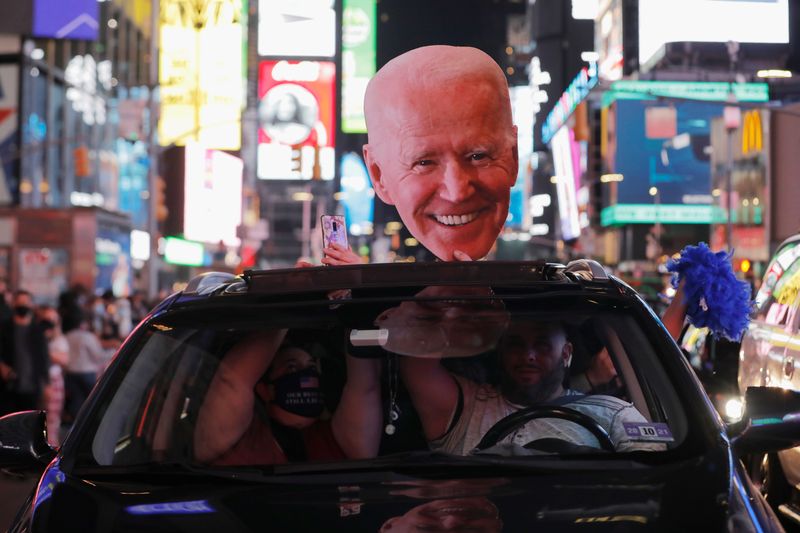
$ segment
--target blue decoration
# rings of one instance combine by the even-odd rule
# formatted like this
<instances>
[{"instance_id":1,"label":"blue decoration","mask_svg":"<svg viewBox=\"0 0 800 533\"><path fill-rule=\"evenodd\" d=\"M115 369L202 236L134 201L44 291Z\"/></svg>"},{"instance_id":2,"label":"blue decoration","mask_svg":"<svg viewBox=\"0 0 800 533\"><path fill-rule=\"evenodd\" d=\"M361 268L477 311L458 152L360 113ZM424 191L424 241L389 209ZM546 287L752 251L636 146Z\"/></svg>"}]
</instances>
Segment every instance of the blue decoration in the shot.
<instances>
[{"instance_id":1,"label":"blue decoration","mask_svg":"<svg viewBox=\"0 0 800 533\"><path fill-rule=\"evenodd\" d=\"M737 279L732 269L730 261L732 253L723 252L712 252L706 243L701 242L696 246L687 246L681 251L680 258L667 262L667 270L673 273L672 284L676 289L683 280L684 301L690 323L696 327L708 327L715 338L724 337L733 341L739 341L749 322L749 317L752 306L750 285L746 282Z\"/></svg>"}]
</instances>

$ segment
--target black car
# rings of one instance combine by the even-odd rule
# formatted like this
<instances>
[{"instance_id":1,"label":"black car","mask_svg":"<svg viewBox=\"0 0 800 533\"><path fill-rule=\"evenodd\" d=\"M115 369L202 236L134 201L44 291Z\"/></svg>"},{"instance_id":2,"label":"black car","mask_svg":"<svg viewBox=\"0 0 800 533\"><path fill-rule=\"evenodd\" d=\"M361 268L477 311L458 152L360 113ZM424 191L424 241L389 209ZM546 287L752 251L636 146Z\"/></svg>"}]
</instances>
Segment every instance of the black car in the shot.
<instances>
[{"instance_id":1,"label":"black car","mask_svg":"<svg viewBox=\"0 0 800 533\"><path fill-rule=\"evenodd\" d=\"M0 466L11 471L42 470L40 482L9 530L13 532L102 531L643 531L778 531L782 527L746 475L739 457L792 447L800 443L800 398L793 391L761 387L748 390L745 421L734 427L722 423L682 353L652 311L632 289L589 260L564 265L537 262L407 263L247 272L241 277L208 273L162 303L130 335L99 382L59 451L48 447L43 412L15 413L0 420ZM434 436L430 417L440 400L418 392L444 375L442 392L460 390L444 435ZM278 408L321 427L316 441L292 422L276 423ZM512 370L532 385L519 389L542 397L524 402L506 391ZM599 356L614 375L604 384L582 379ZM519 367L509 353L528 357L526 350L558 352L551 368L537 355ZM506 414L481 417L478 403L492 399ZM458 435L461 420L477 424ZM289 371L276 374L277 356Z\"/></svg>"}]
</instances>

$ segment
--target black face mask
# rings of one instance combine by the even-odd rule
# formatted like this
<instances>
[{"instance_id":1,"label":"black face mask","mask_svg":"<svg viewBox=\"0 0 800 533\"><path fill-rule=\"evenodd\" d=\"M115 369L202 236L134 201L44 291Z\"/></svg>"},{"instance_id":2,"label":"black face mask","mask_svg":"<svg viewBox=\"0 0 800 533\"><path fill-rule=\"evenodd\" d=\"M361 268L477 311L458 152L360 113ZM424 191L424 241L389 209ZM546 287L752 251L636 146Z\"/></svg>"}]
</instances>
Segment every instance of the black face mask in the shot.
<instances>
[{"instance_id":1,"label":"black face mask","mask_svg":"<svg viewBox=\"0 0 800 533\"><path fill-rule=\"evenodd\" d=\"M270 382L275 388L275 394L274 403L286 411L296 415L311 418L317 418L324 410L323 396L320 386L320 375L316 368L312 366L299 371L284 375Z\"/></svg>"},{"instance_id":2,"label":"black face mask","mask_svg":"<svg viewBox=\"0 0 800 533\"><path fill-rule=\"evenodd\" d=\"M19 305L14 307L14 312L18 317L23 318L27 317L31 312L31 308L27 306L21 305Z\"/></svg>"}]
</instances>

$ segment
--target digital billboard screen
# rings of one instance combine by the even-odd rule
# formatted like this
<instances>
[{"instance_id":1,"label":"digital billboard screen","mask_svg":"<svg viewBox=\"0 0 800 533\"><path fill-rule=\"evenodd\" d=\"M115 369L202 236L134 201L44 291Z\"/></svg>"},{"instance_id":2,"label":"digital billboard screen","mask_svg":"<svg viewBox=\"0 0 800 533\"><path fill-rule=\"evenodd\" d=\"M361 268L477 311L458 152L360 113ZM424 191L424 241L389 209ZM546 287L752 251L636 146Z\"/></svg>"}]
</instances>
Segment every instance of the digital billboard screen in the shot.
<instances>
[{"instance_id":1,"label":"digital billboard screen","mask_svg":"<svg viewBox=\"0 0 800 533\"><path fill-rule=\"evenodd\" d=\"M336 49L336 14L334 8L334 0L259 0L258 46L259 56L308 57L334 57Z\"/></svg>"},{"instance_id":2,"label":"digital billboard screen","mask_svg":"<svg viewBox=\"0 0 800 533\"><path fill-rule=\"evenodd\" d=\"M259 125L258 140L258 177L262 179L306 179L314 177L316 171L322 179L332 179L334 174L335 156L335 66L334 62L271 60L261 62L259 67L258 108Z\"/></svg>"},{"instance_id":3,"label":"digital billboard screen","mask_svg":"<svg viewBox=\"0 0 800 533\"><path fill-rule=\"evenodd\" d=\"M344 0L342 32L342 131L346 133L366 133L366 124L363 109L366 86L376 70L376 38L375 23L377 6L374 0Z\"/></svg>"},{"instance_id":4,"label":"digital billboard screen","mask_svg":"<svg viewBox=\"0 0 800 533\"><path fill-rule=\"evenodd\" d=\"M513 121L517 127L518 143L518 158L519 162L517 178L510 192L509 212L505 225L509 228L527 230L531 223L528 206L528 200L530 196L532 175L531 160L533 152L533 143L534 121L536 112L533 91L529 86L516 86L509 89L512 109Z\"/></svg>"},{"instance_id":5,"label":"digital billboard screen","mask_svg":"<svg viewBox=\"0 0 800 533\"><path fill-rule=\"evenodd\" d=\"M160 0L160 33L159 76L161 107L158 126L158 139L162 146L178 145L182 146L188 142L199 142L210 149L237 150L241 148L241 111L244 100L243 64L244 58L242 43L243 31L241 20L242 0L218 0L214 9L209 9L202 29L196 29L190 9L186 11L183 0Z\"/></svg>"},{"instance_id":6,"label":"digital billboard screen","mask_svg":"<svg viewBox=\"0 0 800 533\"><path fill-rule=\"evenodd\" d=\"M710 183L710 132L712 119L722 115L722 105L703 102L675 102L675 135L667 138L648 138L646 120L648 108L662 104L639 100L618 100L615 104L616 123L625 126L617 128L615 143L614 172L624 175L624 180L618 183L617 204L652 204L654 200L650 187L656 187L659 204L709 205L712 201Z\"/></svg>"},{"instance_id":7,"label":"digital billboard screen","mask_svg":"<svg viewBox=\"0 0 800 533\"><path fill-rule=\"evenodd\" d=\"M242 222L242 181L243 163L241 159L223 152L207 149L197 144L186 145L185 154L185 180L184 237L189 240L216 244L221 241L230 246L238 245L241 241L237 236L237 228Z\"/></svg>"},{"instance_id":8,"label":"digital billboard screen","mask_svg":"<svg viewBox=\"0 0 800 533\"><path fill-rule=\"evenodd\" d=\"M34 7L32 35L36 37L63 39L90 40L97 40L99 28L99 9L97 0L34 0Z\"/></svg>"},{"instance_id":9,"label":"digital billboard screen","mask_svg":"<svg viewBox=\"0 0 800 533\"><path fill-rule=\"evenodd\" d=\"M570 128L562 127L556 131L552 138L551 143L556 182L559 215L561 227L561 239L566 240L572 240L579 237L581 233L577 195L578 183L580 179L580 169L579 165L580 149L574 139L574 134Z\"/></svg>"},{"instance_id":10,"label":"digital billboard screen","mask_svg":"<svg viewBox=\"0 0 800 533\"><path fill-rule=\"evenodd\" d=\"M345 216L348 226L348 230L351 235L357 235L368 234L372 232L374 209L374 194L365 164L361 155L354 152L348 152L343 155L341 161L341 188L342 200L345 210Z\"/></svg>"},{"instance_id":11,"label":"digital billboard screen","mask_svg":"<svg viewBox=\"0 0 800 533\"><path fill-rule=\"evenodd\" d=\"M639 0L639 63L644 64L657 53L664 44L672 42L715 42L724 43L730 41L741 43L789 43L789 0L670 0Z\"/></svg>"}]
</instances>

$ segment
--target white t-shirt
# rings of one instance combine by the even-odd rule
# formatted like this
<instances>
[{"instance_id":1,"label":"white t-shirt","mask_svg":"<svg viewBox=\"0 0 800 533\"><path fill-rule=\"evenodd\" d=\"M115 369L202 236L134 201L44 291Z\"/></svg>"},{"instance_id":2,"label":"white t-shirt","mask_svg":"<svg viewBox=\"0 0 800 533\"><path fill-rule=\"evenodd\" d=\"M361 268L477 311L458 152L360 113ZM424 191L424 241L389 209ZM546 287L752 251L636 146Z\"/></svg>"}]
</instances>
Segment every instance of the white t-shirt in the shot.
<instances>
[{"instance_id":1,"label":"white t-shirt","mask_svg":"<svg viewBox=\"0 0 800 533\"><path fill-rule=\"evenodd\" d=\"M458 455L469 455L488 430L499 420L525 407L510 402L493 386L486 384L478 384L459 376L453 376L461 388L463 396L463 408L460 416L447 434L429 444L432 449ZM623 422L646 423L647 421L632 404L611 396L599 395L583 396L574 391L566 391L564 395L577 395L576 400L561 405L581 412L591 417L605 429L619 452L638 450L664 450L665 444L633 441L627 436ZM532 420L517 428L498 443L511 443L523 446L531 441L543 438L557 438L581 445L600 447L598 440L590 431L575 423L563 419L544 418Z\"/></svg>"}]
</instances>

